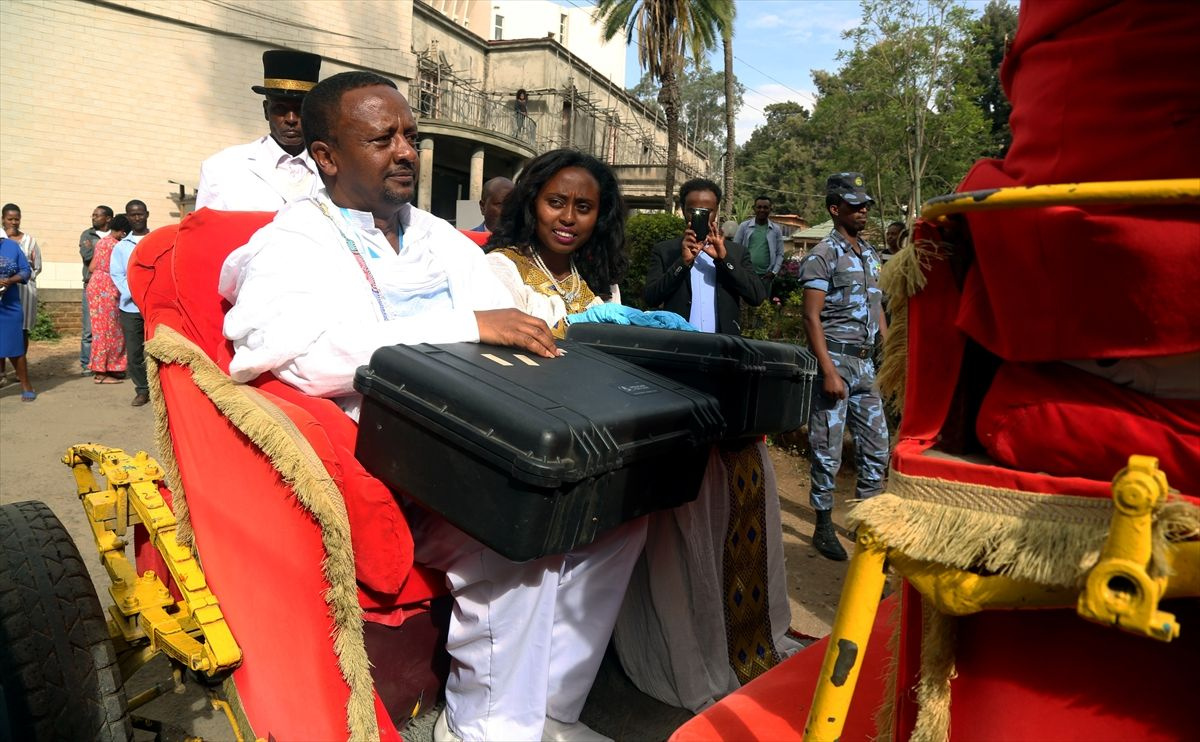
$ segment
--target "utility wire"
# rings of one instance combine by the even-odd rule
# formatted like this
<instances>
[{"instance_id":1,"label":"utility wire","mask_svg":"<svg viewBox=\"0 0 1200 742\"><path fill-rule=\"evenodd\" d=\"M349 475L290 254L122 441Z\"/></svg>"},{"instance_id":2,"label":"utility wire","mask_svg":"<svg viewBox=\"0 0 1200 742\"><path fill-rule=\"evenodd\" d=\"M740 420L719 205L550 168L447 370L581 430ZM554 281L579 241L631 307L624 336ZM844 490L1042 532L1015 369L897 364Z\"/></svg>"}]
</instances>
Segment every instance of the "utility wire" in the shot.
<instances>
[{"instance_id":1,"label":"utility wire","mask_svg":"<svg viewBox=\"0 0 1200 742\"><path fill-rule=\"evenodd\" d=\"M798 91L774 77L751 65L738 57L734 54L734 60L759 73L793 93L803 98L807 98L811 101L815 96Z\"/></svg>"}]
</instances>

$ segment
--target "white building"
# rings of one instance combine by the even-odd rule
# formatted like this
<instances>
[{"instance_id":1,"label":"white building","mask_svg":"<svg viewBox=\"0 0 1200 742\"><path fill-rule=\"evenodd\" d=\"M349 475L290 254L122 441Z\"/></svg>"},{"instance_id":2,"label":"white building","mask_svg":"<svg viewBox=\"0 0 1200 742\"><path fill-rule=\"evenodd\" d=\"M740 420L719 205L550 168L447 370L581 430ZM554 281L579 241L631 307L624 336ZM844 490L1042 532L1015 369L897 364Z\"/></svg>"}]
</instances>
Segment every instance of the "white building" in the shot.
<instances>
[{"instance_id":1,"label":"white building","mask_svg":"<svg viewBox=\"0 0 1200 742\"><path fill-rule=\"evenodd\" d=\"M623 33L609 42L603 41L601 25L591 19L595 7L556 3L548 0L423 0L429 5L457 24L488 41L552 38L617 86L624 87L626 68L626 46Z\"/></svg>"},{"instance_id":2,"label":"white building","mask_svg":"<svg viewBox=\"0 0 1200 742\"><path fill-rule=\"evenodd\" d=\"M592 19L593 7L562 6L549 0L498 0L491 3L492 8L489 40L537 38L553 38L615 84L623 87L625 83L626 65L626 45L623 32L607 42L603 39L601 26Z\"/></svg>"},{"instance_id":3,"label":"white building","mask_svg":"<svg viewBox=\"0 0 1200 742\"><path fill-rule=\"evenodd\" d=\"M38 282L45 304L53 304L52 291L68 292L77 304L82 283L78 239L97 204L121 211L131 198L148 204L151 229L177 220L192 208L201 162L216 151L266 134L260 96L250 90L263 79L261 56L266 49L298 49L322 55L322 79L346 70L372 70L393 79L411 100L420 125L422 171L417 203L444 218L455 219L457 202L477 202L483 181L497 175L514 176L529 158L555 147L576 147L613 165L632 208L658 208L665 175L667 133L656 112L624 91L624 38L603 50L587 9L567 8L539 0L361 0L240 0L236 3L109 0L82 3L59 0L0 0L0 24L6 35L0 46L0 197L23 208L23 227L40 240L44 269ZM709 172L711 165L703 152L682 145L676 181ZM490 39L497 14L507 28L528 30L527 38ZM513 93L524 86L529 92L528 115L518 120L513 110Z\"/></svg>"}]
</instances>

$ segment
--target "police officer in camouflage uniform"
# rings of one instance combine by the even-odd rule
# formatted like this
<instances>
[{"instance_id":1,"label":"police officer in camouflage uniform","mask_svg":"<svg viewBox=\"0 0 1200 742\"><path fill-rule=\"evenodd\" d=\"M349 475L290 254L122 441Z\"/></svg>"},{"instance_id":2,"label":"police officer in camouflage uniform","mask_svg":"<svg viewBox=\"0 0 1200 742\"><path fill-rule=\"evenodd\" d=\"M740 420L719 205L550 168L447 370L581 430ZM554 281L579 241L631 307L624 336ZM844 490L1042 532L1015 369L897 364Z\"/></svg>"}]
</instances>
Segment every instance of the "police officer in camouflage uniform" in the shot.
<instances>
[{"instance_id":1,"label":"police officer in camouflage uniform","mask_svg":"<svg viewBox=\"0 0 1200 742\"><path fill-rule=\"evenodd\" d=\"M843 436L847 422L855 440L857 455L857 498L868 498L880 493L888 463L888 429L881 398L875 386L876 369L872 357L877 335L887 334L886 320L881 310L882 293L877 283L882 262L876 249L859 236L867 223L867 213L874 200L865 192L861 173L840 173L828 177L826 204L835 226L829 235L814 247L802 263L800 281L804 291L804 319L810 346L818 362L819 377L810 415L811 483L810 502L816 512L815 548L826 558L841 561L848 557L836 535L831 516L835 478L840 467Z\"/></svg>"}]
</instances>

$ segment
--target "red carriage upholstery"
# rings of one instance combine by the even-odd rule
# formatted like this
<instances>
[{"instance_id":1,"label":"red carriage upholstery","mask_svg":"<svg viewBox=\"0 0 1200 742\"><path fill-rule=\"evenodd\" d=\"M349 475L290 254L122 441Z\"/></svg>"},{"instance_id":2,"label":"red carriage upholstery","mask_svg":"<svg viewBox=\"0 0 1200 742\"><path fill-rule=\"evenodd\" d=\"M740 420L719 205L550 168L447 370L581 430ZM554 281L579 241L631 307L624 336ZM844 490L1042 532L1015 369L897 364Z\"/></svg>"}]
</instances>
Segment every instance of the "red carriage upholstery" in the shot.
<instances>
[{"instance_id":1,"label":"red carriage upholstery","mask_svg":"<svg viewBox=\"0 0 1200 742\"><path fill-rule=\"evenodd\" d=\"M1155 207L1059 207L969 213L970 236L947 234L919 221L914 240L974 246L968 255L940 255L924 263L925 287L907 302L907 377L901 430L890 466L896 473L1035 493L1111 498L1110 480L1130 453L1159 456L1172 485L1198 496L1195 405L1138 398L1102 379L1029 378L1024 362L1172 355L1200 351L1200 318L1194 293L1200 284L1200 211L1193 204ZM1200 79L1194 74L1200 12L1165 2L1064 0L1022 3L1019 28L1001 75L1013 103L1011 152L1003 161L983 160L971 170L958 190L1085 181L1196 178L1200 173ZM1163 604L1181 623L1181 638L1167 644L1084 622L1072 610L988 611L954 620L955 673L950 694L950 738L977 740L1185 739L1196 734L1191 668L1200 664L1200 607L1194 599ZM824 651L818 644L709 708L675 733L674 740L799 739ZM895 710L894 739L909 739L918 713L913 687L919 675L922 618L918 595L906 584L900 619L895 692L889 699L876 672L886 610L876 622L843 740L865 739L874 734L874 706L887 701ZM1040 403L1037 422L1002 420L1003 409ZM1140 70L1153 66L1151 82Z\"/></svg>"},{"instance_id":2,"label":"red carriage upholstery","mask_svg":"<svg viewBox=\"0 0 1200 742\"><path fill-rule=\"evenodd\" d=\"M328 557L319 522L300 503L267 456L235 426L197 385L189 366L166 362L158 368L173 450L198 551L206 574L245 658L232 677L255 734L282 739L345 739L350 688L334 648L334 622L325 596L331 587L322 568ZM309 445L343 497L353 548L359 600L367 621L396 628L415 615L425 627L428 601L445 592L442 574L412 565L412 542L403 514L389 490L363 470L353 455L356 427L330 400L308 397L270 377L254 382L263 399L283 413ZM200 211L177 224L154 231L139 244L130 266L130 288L145 317L148 337L168 326L194 343L226 373L232 350L220 331L226 306L215 290L222 260L272 218L273 214ZM400 739L376 693L376 716L383 739ZM430 647L415 646L406 661L429 664ZM157 555L143 544L138 553L140 566L153 566ZM367 625L367 644L380 634ZM417 674L409 667L391 669Z\"/></svg>"}]
</instances>

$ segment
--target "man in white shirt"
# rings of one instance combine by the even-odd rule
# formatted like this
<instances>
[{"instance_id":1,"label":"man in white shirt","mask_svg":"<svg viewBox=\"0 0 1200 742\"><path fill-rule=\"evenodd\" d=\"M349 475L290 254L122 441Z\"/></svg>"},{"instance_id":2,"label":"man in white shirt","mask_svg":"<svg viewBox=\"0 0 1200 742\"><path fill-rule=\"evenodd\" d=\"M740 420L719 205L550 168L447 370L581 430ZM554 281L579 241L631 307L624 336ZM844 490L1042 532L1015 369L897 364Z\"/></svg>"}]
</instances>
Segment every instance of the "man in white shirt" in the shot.
<instances>
[{"instance_id":1,"label":"man in white shirt","mask_svg":"<svg viewBox=\"0 0 1200 742\"><path fill-rule=\"evenodd\" d=\"M131 232L114 246L110 258L110 275L118 291L118 317L125 341L128 375L134 385L135 396L130 405L137 407L144 406L149 402L147 374L144 353L145 329L144 320L139 308L133 300L128 282L128 263L137 244L149 233L148 222L149 213L146 204L142 200L134 199L126 203L125 214L131 224Z\"/></svg>"},{"instance_id":2,"label":"man in white shirt","mask_svg":"<svg viewBox=\"0 0 1200 742\"><path fill-rule=\"evenodd\" d=\"M390 80L369 72L346 72L327 78L309 93L303 108L305 138L325 186L315 196L287 205L244 246L230 254L222 268L218 291L232 303L223 327L235 350L229 372L235 380L248 381L267 371L308 394L332 397L356 418L360 401L352 387L354 372L379 347L392 344L483 342L521 348L548 359L559 353L544 321L513 309L511 295L494 276L482 251L445 221L412 206L418 170L416 123L409 105ZM504 559L441 518L414 506L407 508L418 562L445 571L455 604L446 645L454 661L447 687L447 707L435 724L434 740L603 740L578 720L612 631L630 573L645 541L645 522L639 519L613 530L582 549L519 564Z\"/></svg>"},{"instance_id":3,"label":"man in white shirt","mask_svg":"<svg viewBox=\"0 0 1200 742\"><path fill-rule=\"evenodd\" d=\"M304 96L317 83L322 59L317 55L300 51L274 50L263 53L264 86L252 86L253 92L266 96L263 105L264 116L269 125L269 134L253 142L227 148L207 159L202 165L196 207L223 210L258 211L278 211L283 205L312 195L321 185L315 165L305 146L301 123L301 106Z\"/></svg>"}]
</instances>

